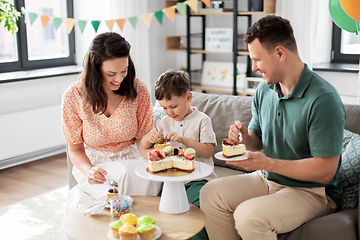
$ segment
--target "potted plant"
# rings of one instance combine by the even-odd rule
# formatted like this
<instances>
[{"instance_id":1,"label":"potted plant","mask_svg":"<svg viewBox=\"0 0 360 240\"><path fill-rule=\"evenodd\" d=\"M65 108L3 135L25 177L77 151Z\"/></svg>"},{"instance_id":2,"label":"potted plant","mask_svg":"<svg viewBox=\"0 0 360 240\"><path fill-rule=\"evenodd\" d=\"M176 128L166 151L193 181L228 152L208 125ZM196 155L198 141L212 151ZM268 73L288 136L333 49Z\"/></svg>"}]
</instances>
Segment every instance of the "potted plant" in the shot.
<instances>
[{"instance_id":1,"label":"potted plant","mask_svg":"<svg viewBox=\"0 0 360 240\"><path fill-rule=\"evenodd\" d=\"M18 30L17 21L20 16L21 16L20 12L17 11L14 5L10 4L9 2L4 0L0 0L0 21L1 23L4 19L4 27L8 29L7 30L12 32L14 34L15 32L16 34Z\"/></svg>"}]
</instances>

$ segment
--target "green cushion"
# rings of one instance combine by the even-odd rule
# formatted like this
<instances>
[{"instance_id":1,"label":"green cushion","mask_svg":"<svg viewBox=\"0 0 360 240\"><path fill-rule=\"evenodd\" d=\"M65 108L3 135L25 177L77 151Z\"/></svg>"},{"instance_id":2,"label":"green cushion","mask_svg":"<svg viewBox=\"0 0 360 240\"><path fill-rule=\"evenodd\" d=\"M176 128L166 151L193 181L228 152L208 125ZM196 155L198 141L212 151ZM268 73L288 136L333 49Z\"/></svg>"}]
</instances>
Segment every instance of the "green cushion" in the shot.
<instances>
[{"instance_id":1,"label":"green cushion","mask_svg":"<svg viewBox=\"0 0 360 240\"><path fill-rule=\"evenodd\" d=\"M360 164L360 135L344 130L343 148L342 159L342 164L340 172L340 180L343 188L344 194L340 201L340 207L343 209L350 208L354 208L358 205L359 193L359 186Z\"/></svg>"},{"instance_id":2,"label":"green cushion","mask_svg":"<svg viewBox=\"0 0 360 240\"><path fill-rule=\"evenodd\" d=\"M166 117L166 115L162 107L156 107L156 105L153 109L154 115L154 121L155 125L157 124L159 120L161 120L165 115Z\"/></svg>"}]
</instances>

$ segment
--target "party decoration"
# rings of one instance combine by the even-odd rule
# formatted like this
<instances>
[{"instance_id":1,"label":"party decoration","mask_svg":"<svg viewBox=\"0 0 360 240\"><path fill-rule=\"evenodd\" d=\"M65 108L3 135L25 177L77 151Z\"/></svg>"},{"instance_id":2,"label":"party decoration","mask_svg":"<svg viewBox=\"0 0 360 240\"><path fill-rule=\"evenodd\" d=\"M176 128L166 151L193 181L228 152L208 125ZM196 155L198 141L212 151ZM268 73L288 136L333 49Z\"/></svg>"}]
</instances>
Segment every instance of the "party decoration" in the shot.
<instances>
[{"instance_id":1,"label":"party decoration","mask_svg":"<svg viewBox=\"0 0 360 240\"><path fill-rule=\"evenodd\" d=\"M198 0L189 0L185 2L187 3L187 5L195 12L197 13L198 11Z\"/></svg>"},{"instance_id":2,"label":"party decoration","mask_svg":"<svg viewBox=\"0 0 360 240\"><path fill-rule=\"evenodd\" d=\"M127 19L129 20L129 21L135 30L136 27L137 21L138 18L136 17L131 17Z\"/></svg>"},{"instance_id":3,"label":"party decoration","mask_svg":"<svg viewBox=\"0 0 360 240\"><path fill-rule=\"evenodd\" d=\"M163 11L161 10L156 12L155 11L154 15L158 20L160 23L161 25L162 23L163 15Z\"/></svg>"},{"instance_id":4,"label":"party decoration","mask_svg":"<svg viewBox=\"0 0 360 240\"><path fill-rule=\"evenodd\" d=\"M65 22L67 29L69 35L72 30L75 23L75 19L71 18L67 18L64 22Z\"/></svg>"},{"instance_id":5,"label":"party decoration","mask_svg":"<svg viewBox=\"0 0 360 240\"><path fill-rule=\"evenodd\" d=\"M360 1L358 0L340 0L341 5L343 9L347 14L348 15L352 18L358 21L360 20Z\"/></svg>"},{"instance_id":6,"label":"party decoration","mask_svg":"<svg viewBox=\"0 0 360 240\"><path fill-rule=\"evenodd\" d=\"M202 1L207 7L211 7L210 0L202 0Z\"/></svg>"},{"instance_id":7,"label":"party decoration","mask_svg":"<svg viewBox=\"0 0 360 240\"><path fill-rule=\"evenodd\" d=\"M61 18L56 18L56 16L53 20L53 25L54 23L55 30L59 30L58 29L63 21Z\"/></svg>"},{"instance_id":8,"label":"party decoration","mask_svg":"<svg viewBox=\"0 0 360 240\"><path fill-rule=\"evenodd\" d=\"M116 22L122 31L123 31L124 26L125 22L125 19L117 19Z\"/></svg>"},{"instance_id":9,"label":"party decoration","mask_svg":"<svg viewBox=\"0 0 360 240\"><path fill-rule=\"evenodd\" d=\"M30 21L31 25L32 25L38 16L38 15L34 13L30 13L28 14Z\"/></svg>"},{"instance_id":10,"label":"party decoration","mask_svg":"<svg viewBox=\"0 0 360 240\"><path fill-rule=\"evenodd\" d=\"M114 23L115 23L115 20L109 20L105 21L105 22L108 27L110 31L112 31Z\"/></svg>"},{"instance_id":11,"label":"party decoration","mask_svg":"<svg viewBox=\"0 0 360 240\"><path fill-rule=\"evenodd\" d=\"M187 4L184 2L180 3L178 3L175 5L177 10L178 10L178 12L182 14L184 16L188 15L187 14Z\"/></svg>"},{"instance_id":12,"label":"party decoration","mask_svg":"<svg viewBox=\"0 0 360 240\"><path fill-rule=\"evenodd\" d=\"M356 21L346 14L344 10L342 8L339 0L330 0L329 3L329 11L332 18L335 24L342 29L343 29L349 32L357 32L357 21Z\"/></svg>"},{"instance_id":13,"label":"party decoration","mask_svg":"<svg viewBox=\"0 0 360 240\"><path fill-rule=\"evenodd\" d=\"M79 20L77 24L79 27L82 34L84 30L87 23L87 21L83 20Z\"/></svg>"},{"instance_id":14,"label":"party decoration","mask_svg":"<svg viewBox=\"0 0 360 240\"><path fill-rule=\"evenodd\" d=\"M101 22L99 21L91 21L93 27L95 31L96 34L97 32L97 31Z\"/></svg>"},{"instance_id":15,"label":"party decoration","mask_svg":"<svg viewBox=\"0 0 360 240\"><path fill-rule=\"evenodd\" d=\"M175 9L172 5L171 7L168 7L164 9L165 16L166 14L170 20L173 21L174 21Z\"/></svg>"},{"instance_id":16,"label":"party decoration","mask_svg":"<svg viewBox=\"0 0 360 240\"><path fill-rule=\"evenodd\" d=\"M46 15L42 15L40 18L43 26L43 28L45 28L50 20L50 17Z\"/></svg>"},{"instance_id":17,"label":"party decoration","mask_svg":"<svg viewBox=\"0 0 360 240\"><path fill-rule=\"evenodd\" d=\"M152 14L150 13L142 15L141 16L148 28L150 27L152 18Z\"/></svg>"}]
</instances>

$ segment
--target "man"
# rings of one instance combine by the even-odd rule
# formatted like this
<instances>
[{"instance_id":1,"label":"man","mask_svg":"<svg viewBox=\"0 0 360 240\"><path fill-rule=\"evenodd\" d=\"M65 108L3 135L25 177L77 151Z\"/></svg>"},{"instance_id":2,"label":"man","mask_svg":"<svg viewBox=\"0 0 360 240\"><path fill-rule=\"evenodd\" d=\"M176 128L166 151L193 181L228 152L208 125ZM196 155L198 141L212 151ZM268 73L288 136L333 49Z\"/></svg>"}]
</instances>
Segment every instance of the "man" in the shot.
<instances>
[{"instance_id":1,"label":"man","mask_svg":"<svg viewBox=\"0 0 360 240\"><path fill-rule=\"evenodd\" d=\"M207 218L206 229L211 240L252 239L277 239L277 234L290 232L307 221L336 211L336 201L341 197L342 190L339 180L345 112L341 99L333 87L309 69L300 59L290 21L274 15L269 15L262 18L247 30L245 37L252 61L252 70L261 72L265 81L260 83L254 95L252 109L252 118L247 129L241 122L237 121L230 128L228 137L231 142L238 142L238 133L242 134L244 143L250 152L246 153L247 159L228 163L250 170L259 170L248 174L225 177L208 182L200 191L200 205Z\"/></svg>"}]
</instances>

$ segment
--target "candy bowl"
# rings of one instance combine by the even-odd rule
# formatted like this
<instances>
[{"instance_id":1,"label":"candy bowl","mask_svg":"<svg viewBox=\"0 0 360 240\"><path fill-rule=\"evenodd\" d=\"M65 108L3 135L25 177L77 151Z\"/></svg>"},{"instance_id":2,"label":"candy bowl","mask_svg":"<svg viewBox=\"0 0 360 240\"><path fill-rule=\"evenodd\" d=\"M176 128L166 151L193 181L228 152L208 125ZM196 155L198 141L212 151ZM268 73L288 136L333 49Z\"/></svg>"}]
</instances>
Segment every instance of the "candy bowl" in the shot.
<instances>
[{"instance_id":1,"label":"candy bowl","mask_svg":"<svg viewBox=\"0 0 360 240\"><path fill-rule=\"evenodd\" d=\"M135 214L136 211L135 210L133 202L133 198L129 197L131 196L123 195L116 195L118 196L114 196L109 199L110 209L112 219L113 218L120 218L122 214L131 213Z\"/></svg>"}]
</instances>

